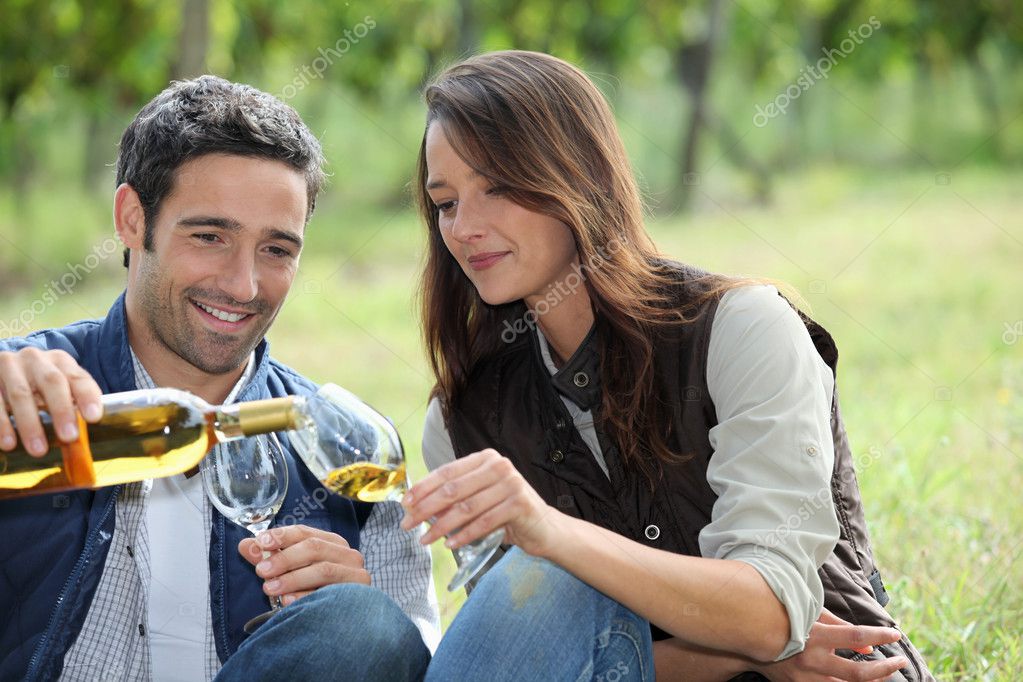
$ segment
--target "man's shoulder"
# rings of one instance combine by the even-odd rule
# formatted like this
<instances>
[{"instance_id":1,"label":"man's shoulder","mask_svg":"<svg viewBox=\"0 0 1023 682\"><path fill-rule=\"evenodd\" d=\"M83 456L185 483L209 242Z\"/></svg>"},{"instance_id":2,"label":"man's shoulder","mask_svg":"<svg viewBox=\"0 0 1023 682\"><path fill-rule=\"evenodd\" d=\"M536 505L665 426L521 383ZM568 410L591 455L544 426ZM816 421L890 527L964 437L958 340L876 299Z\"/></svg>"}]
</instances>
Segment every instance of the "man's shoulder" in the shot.
<instances>
[{"instance_id":1,"label":"man's shoulder","mask_svg":"<svg viewBox=\"0 0 1023 682\"><path fill-rule=\"evenodd\" d=\"M291 367L271 357L268 361L268 372L283 383L289 394L311 394L316 392L319 388L319 384L306 377Z\"/></svg>"},{"instance_id":2,"label":"man's shoulder","mask_svg":"<svg viewBox=\"0 0 1023 682\"><path fill-rule=\"evenodd\" d=\"M0 339L0 351L15 351L30 347L34 347L43 350L49 350L62 349L76 356L82 342L101 329L102 319L88 319L74 322L63 327L43 329L32 332L24 336Z\"/></svg>"}]
</instances>

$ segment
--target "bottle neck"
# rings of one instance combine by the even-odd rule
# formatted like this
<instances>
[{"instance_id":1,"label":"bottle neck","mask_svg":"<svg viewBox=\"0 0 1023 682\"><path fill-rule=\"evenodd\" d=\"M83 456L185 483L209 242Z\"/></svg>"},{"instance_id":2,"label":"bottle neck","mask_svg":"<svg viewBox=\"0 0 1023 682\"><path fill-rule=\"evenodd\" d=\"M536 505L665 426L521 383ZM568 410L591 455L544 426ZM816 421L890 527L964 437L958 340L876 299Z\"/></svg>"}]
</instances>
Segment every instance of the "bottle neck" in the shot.
<instances>
[{"instance_id":1,"label":"bottle neck","mask_svg":"<svg viewBox=\"0 0 1023 682\"><path fill-rule=\"evenodd\" d=\"M305 414L305 399L300 396L287 396L285 397L236 403L215 408L213 428L219 442L235 440L253 435L278 431L295 430L304 426L307 418Z\"/></svg>"}]
</instances>

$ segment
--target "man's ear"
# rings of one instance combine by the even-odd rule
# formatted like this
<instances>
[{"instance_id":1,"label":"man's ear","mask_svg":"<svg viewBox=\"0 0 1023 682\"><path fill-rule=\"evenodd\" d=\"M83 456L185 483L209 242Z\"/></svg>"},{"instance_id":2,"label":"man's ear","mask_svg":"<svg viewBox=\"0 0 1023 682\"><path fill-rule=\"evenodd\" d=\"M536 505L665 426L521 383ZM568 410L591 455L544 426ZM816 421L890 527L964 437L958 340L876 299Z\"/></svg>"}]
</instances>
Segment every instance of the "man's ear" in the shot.
<instances>
[{"instance_id":1,"label":"man's ear","mask_svg":"<svg viewBox=\"0 0 1023 682\"><path fill-rule=\"evenodd\" d=\"M145 229L145 216L141 201L136 191L128 183L122 183L115 191L113 216L115 229L124 246L130 249L143 249Z\"/></svg>"}]
</instances>

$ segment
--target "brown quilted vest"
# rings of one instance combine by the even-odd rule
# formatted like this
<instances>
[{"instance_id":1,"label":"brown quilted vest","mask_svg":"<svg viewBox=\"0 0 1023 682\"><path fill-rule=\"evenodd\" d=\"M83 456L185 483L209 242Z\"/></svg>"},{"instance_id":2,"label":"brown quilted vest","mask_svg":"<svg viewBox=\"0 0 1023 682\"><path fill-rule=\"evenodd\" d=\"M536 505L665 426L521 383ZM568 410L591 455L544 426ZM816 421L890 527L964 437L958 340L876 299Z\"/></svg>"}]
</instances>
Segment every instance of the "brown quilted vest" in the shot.
<instances>
[{"instance_id":1,"label":"brown quilted vest","mask_svg":"<svg viewBox=\"0 0 1023 682\"><path fill-rule=\"evenodd\" d=\"M600 337L605 332L599 322L571 359L553 378L542 362L535 333L529 330L516 336L505 348L474 368L467 390L449 410L447 425L457 457L491 447L510 459L546 502L575 517L589 521L649 546L699 557L698 534L709 521L716 497L705 477L712 451L707 434L718 421L706 384L707 349L718 298L706 302L693 322L676 327L655 345L658 392L672 407L671 432L674 451L688 455L684 463L662 466L662 475L652 491L646 476L623 465L616 448L599 428L601 402L599 360ZM825 607L839 617L854 624L896 626L884 606L889 600L873 557L850 448L835 392L831 421L835 458L830 490L841 531L838 544L819 571L825 593ZM559 394L566 395L583 409L593 409L598 437L609 472L606 476L576 430ZM899 642L876 649L872 655L847 654L857 660L905 655L912 663L896 680L933 680L920 654L904 636ZM679 283L673 294L680 306L700 293L704 272L683 264L670 263ZM828 331L800 312L817 351L834 373L837 363L837 348ZM520 329L525 307L509 306L506 329ZM812 499L794 515L813 512ZM749 672L736 680L764 679ZM653 627L655 640L668 635Z\"/></svg>"}]
</instances>

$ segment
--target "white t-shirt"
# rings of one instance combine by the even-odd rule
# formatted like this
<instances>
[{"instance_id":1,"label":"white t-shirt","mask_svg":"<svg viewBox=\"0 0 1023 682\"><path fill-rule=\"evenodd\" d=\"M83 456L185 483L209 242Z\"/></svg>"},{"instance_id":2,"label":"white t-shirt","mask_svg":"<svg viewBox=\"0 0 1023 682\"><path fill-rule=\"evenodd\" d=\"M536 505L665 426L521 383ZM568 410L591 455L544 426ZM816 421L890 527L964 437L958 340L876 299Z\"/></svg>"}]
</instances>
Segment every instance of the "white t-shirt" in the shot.
<instances>
[{"instance_id":1,"label":"white t-shirt","mask_svg":"<svg viewBox=\"0 0 1023 682\"><path fill-rule=\"evenodd\" d=\"M188 478L182 474L153 480L146 511L151 554L151 575L148 616L153 679L162 682L192 682L206 679L204 662L207 638L207 615L209 611L209 539L203 511L204 493L201 473Z\"/></svg>"}]
</instances>

